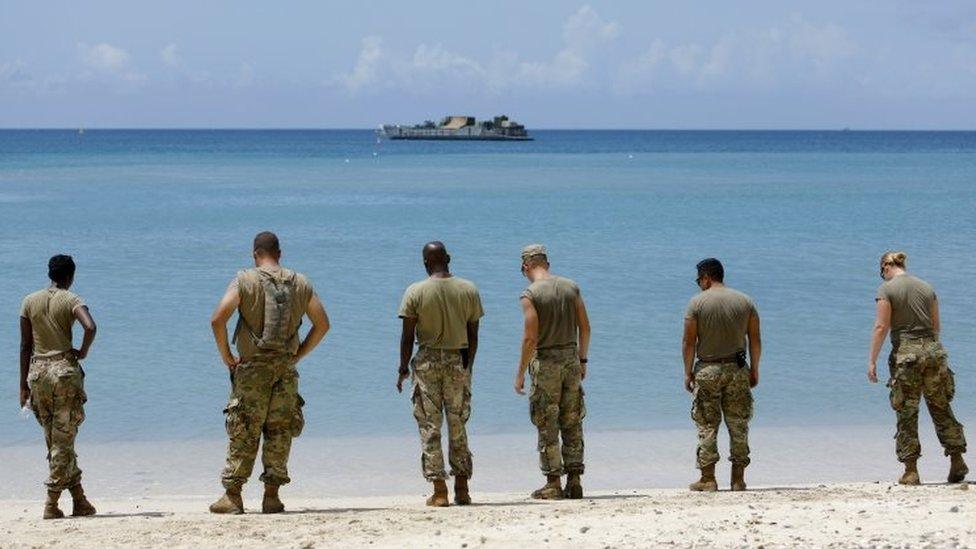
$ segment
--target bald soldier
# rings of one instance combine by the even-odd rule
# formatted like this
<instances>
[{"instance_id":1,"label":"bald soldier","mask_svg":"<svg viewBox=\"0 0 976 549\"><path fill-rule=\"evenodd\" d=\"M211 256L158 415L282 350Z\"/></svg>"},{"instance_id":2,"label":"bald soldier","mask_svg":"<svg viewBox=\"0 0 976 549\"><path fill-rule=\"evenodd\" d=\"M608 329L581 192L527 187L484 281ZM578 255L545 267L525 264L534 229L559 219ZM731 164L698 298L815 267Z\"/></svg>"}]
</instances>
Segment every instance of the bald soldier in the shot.
<instances>
[{"instance_id":1,"label":"bald soldier","mask_svg":"<svg viewBox=\"0 0 976 549\"><path fill-rule=\"evenodd\" d=\"M97 512L87 499L81 484L82 472L78 467L74 444L79 427L85 418L84 405L87 399L83 384L85 375L79 362L86 358L96 334L96 325L84 301L70 290L74 280L75 264L70 256L58 255L51 258L48 264L49 287L30 294L23 301L20 313L20 406L29 405L43 430L48 453L49 475L46 482L47 498L43 512L43 519L63 519L64 513L57 507L62 490L68 489L73 499L72 516L92 516ZM84 329L82 344L77 350L72 345L72 326L77 320Z\"/></svg>"},{"instance_id":2,"label":"bald soldier","mask_svg":"<svg viewBox=\"0 0 976 549\"><path fill-rule=\"evenodd\" d=\"M262 455L263 472L259 478L264 484L262 513L279 513L285 510L278 494L280 486L289 482L287 466L292 440L300 434L304 426L303 399L298 393L297 363L317 346L329 330L328 316L310 281L304 275L280 266L281 251L277 235L263 231L255 237L253 245L254 268L238 272L216 309L211 322L218 350L230 373L232 387L225 420L229 441L226 464L220 477L226 493L210 507L210 512L222 514L240 514L244 512L241 489L251 474L259 445L263 436ZM233 340L240 355L233 356L228 341L226 323L236 310L239 316ZM304 339L300 339L299 329L304 315L311 319L312 327Z\"/></svg>"},{"instance_id":3,"label":"bald soldier","mask_svg":"<svg viewBox=\"0 0 976 549\"><path fill-rule=\"evenodd\" d=\"M531 420L538 430L538 445L541 472L548 478L546 484L531 494L534 499L582 499L583 493L580 478L584 471L583 453L584 445L582 425L585 410L582 381L586 377L590 327L585 305L578 286L572 280L551 274L546 247L534 243L522 249L521 256L521 272L531 282L520 298L524 316L524 335L520 360L514 384L515 392L524 395L525 372L529 372L532 381L529 398ZM568 476L565 490L560 486L563 473Z\"/></svg>"},{"instance_id":4,"label":"bald soldier","mask_svg":"<svg viewBox=\"0 0 976 549\"><path fill-rule=\"evenodd\" d=\"M724 285L724 268L717 259L709 258L698 263L696 283L701 290L688 304L684 320L683 355L686 389L694 395L691 414L698 431L697 465L701 472L700 480L690 485L691 491L716 491L715 465L719 460L717 441L718 429L724 416L730 439L730 459L732 463L731 488L735 492L745 490L744 470L749 465L748 426L753 410L752 388L758 384L761 349L759 316L751 298ZM746 360L746 340L748 344L748 364Z\"/></svg>"},{"instance_id":5,"label":"bald soldier","mask_svg":"<svg viewBox=\"0 0 976 549\"><path fill-rule=\"evenodd\" d=\"M412 372L413 391L412 395L413 413L418 424L422 448L421 461L424 477L433 484L434 492L427 500L427 506L444 507L449 506L445 467L441 441L442 422L446 419L449 443L449 462L454 479L455 503L459 505L471 504L468 482L472 474L472 460L465 426L471 412L471 386L472 368L477 350L479 322L484 313L477 288L469 281L452 275L449 270L450 257L443 243L435 241L423 246L422 257L428 277L409 286L403 295L398 314L402 321L399 368L396 388L401 393L403 383ZM413 356L414 340L419 347Z\"/></svg>"}]
</instances>

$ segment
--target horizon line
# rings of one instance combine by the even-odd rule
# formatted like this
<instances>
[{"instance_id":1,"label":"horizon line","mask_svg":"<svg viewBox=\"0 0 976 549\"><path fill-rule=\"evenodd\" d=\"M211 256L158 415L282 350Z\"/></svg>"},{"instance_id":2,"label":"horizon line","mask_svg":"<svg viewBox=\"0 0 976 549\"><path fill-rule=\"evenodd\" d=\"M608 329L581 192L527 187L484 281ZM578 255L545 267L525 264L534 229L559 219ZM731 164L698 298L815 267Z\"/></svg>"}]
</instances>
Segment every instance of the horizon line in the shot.
<instances>
[{"instance_id":1,"label":"horizon line","mask_svg":"<svg viewBox=\"0 0 976 549\"><path fill-rule=\"evenodd\" d=\"M607 127L580 127L576 128L564 127L532 128L528 131L648 131L671 132L834 132L838 133L853 132L948 132L967 133L976 132L976 128L967 129L953 128L855 128L847 127L839 128L833 127L813 128L701 128ZM259 126L174 126L170 127L136 126L40 126L30 127L0 126L0 131L142 131L380 131L379 128L359 127L343 127Z\"/></svg>"}]
</instances>

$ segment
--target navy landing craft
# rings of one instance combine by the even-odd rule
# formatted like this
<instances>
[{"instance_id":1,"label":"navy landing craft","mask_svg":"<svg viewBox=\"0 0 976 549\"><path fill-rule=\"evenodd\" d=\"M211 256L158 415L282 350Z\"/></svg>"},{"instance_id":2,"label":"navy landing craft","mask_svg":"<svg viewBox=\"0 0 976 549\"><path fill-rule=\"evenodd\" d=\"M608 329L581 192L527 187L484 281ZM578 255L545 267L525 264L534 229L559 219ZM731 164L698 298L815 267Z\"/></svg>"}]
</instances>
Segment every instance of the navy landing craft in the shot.
<instances>
[{"instance_id":1,"label":"navy landing craft","mask_svg":"<svg viewBox=\"0 0 976 549\"><path fill-rule=\"evenodd\" d=\"M380 132L383 137L393 140L487 140L510 141L529 141L533 139L528 136L524 126L508 119L508 116L501 115L489 121L477 121L474 117L466 116L446 116L438 125L429 120L422 124L411 126L389 125L383 125Z\"/></svg>"}]
</instances>

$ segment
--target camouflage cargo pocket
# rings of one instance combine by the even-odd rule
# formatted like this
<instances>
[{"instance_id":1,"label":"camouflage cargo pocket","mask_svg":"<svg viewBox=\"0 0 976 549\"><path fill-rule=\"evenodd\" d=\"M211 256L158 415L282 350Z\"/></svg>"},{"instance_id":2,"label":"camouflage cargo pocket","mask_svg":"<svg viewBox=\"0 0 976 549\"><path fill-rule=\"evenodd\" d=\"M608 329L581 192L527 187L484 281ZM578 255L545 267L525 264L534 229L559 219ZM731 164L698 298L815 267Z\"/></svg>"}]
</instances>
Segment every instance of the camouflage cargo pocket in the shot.
<instances>
[{"instance_id":1,"label":"camouflage cargo pocket","mask_svg":"<svg viewBox=\"0 0 976 549\"><path fill-rule=\"evenodd\" d=\"M421 387L416 383L414 383L413 390L411 398L413 414L415 418L418 422L423 422L426 417L423 407Z\"/></svg>"},{"instance_id":2,"label":"camouflage cargo pocket","mask_svg":"<svg viewBox=\"0 0 976 549\"><path fill-rule=\"evenodd\" d=\"M76 398L75 402L71 410L71 414L70 416L72 425L77 427L83 423L86 417L84 409L84 405L87 401L87 395L83 389L79 389Z\"/></svg>"},{"instance_id":3,"label":"camouflage cargo pocket","mask_svg":"<svg viewBox=\"0 0 976 549\"><path fill-rule=\"evenodd\" d=\"M467 422L470 417L471 411L471 404L472 392L470 386L466 385L463 389L462 407L460 417L462 422Z\"/></svg>"},{"instance_id":4,"label":"camouflage cargo pocket","mask_svg":"<svg viewBox=\"0 0 976 549\"><path fill-rule=\"evenodd\" d=\"M943 374L942 373L943 378L944 390L946 397L947 401L952 401L954 397L956 389L955 385L954 376L954 372L950 368L946 368Z\"/></svg>"},{"instance_id":5,"label":"camouflage cargo pocket","mask_svg":"<svg viewBox=\"0 0 976 549\"><path fill-rule=\"evenodd\" d=\"M904 396L901 385L896 378L892 377L888 382L887 385L890 389L890 393L889 398L892 409L900 412L904 404Z\"/></svg>"},{"instance_id":6,"label":"camouflage cargo pocket","mask_svg":"<svg viewBox=\"0 0 976 549\"><path fill-rule=\"evenodd\" d=\"M297 400L291 427L291 434L293 438L300 436L303 430L305 423L303 408L306 403L304 399L300 395L296 394L296 400Z\"/></svg>"},{"instance_id":7,"label":"camouflage cargo pocket","mask_svg":"<svg viewBox=\"0 0 976 549\"><path fill-rule=\"evenodd\" d=\"M545 420L547 404L544 393L533 385L532 389L529 396L529 409L531 422L538 427L545 425Z\"/></svg>"},{"instance_id":8,"label":"camouflage cargo pocket","mask_svg":"<svg viewBox=\"0 0 976 549\"><path fill-rule=\"evenodd\" d=\"M232 438L238 438L243 437L246 433L247 428L243 405L238 398L234 398L229 401L227 406L223 411L225 415L225 428L228 435Z\"/></svg>"}]
</instances>

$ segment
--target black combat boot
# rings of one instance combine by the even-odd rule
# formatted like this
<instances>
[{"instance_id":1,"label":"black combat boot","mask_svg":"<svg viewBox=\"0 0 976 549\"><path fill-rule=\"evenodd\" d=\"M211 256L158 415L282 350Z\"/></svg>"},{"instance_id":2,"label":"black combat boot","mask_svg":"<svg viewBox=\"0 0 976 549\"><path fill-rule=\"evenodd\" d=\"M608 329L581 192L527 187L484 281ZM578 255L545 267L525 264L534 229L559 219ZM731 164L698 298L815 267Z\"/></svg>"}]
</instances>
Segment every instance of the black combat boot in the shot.
<instances>
[{"instance_id":1,"label":"black combat boot","mask_svg":"<svg viewBox=\"0 0 976 549\"><path fill-rule=\"evenodd\" d=\"M471 505L471 498L469 492L468 481L468 477L463 475L455 475L454 491L455 493L454 502L458 505Z\"/></svg>"},{"instance_id":2,"label":"black combat boot","mask_svg":"<svg viewBox=\"0 0 976 549\"><path fill-rule=\"evenodd\" d=\"M564 497L568 499L582 499L583 495L583 489L581 483L580 473L576 472L572 472L567 474L567 480L564 492Z\"/></svg>"},{"instance_id":3,"label":"black combat boot","mask_svg":"<svg viewBox=\"0 0 976 549\"><path fill-rule=\"evenodd\" d=\"M736 464L733 464L731 471L731 491L746 491L746 484L744 478L745 466Z\"/></svg>"}]
</instances>

